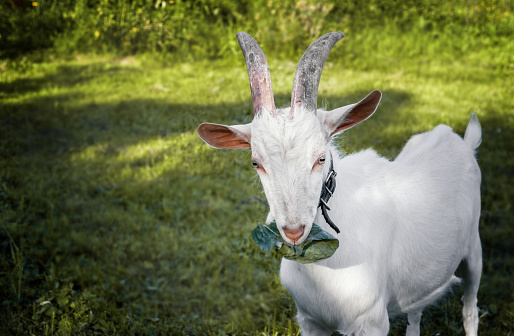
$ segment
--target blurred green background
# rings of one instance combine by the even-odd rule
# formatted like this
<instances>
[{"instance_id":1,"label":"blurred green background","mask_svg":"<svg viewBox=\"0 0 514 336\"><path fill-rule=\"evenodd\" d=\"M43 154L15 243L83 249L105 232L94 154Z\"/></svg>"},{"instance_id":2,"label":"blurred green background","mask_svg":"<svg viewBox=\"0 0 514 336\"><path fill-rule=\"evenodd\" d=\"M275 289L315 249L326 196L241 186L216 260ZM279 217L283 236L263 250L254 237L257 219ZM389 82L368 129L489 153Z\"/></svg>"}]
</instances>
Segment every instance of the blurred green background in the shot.
<instances>
[{"instance_id":1,"label":"blurred green background","mask_svg":"<svg viewBox=\"0 0 514 336\"><path fill-rule=\"evenodd\" d=\"M369 44L382 51L381 55L366 55L366 60L400 54L450 59L483 49L484 56L492 48L505 47L512 38L512 1L504 0L481 1L477 0L448 1L422 0L394 1L390 0L352 1L231 1L227 0L173 1L109 1L105 0L91 1L72 0L52 1L36 1L13 0L1 2L0 50L5 58L43 50L65 57L78 52L113 53L120 55L148 53L155 57L188 61L204 59L238 58L240 51L233 35L239 31L249 31L257 39L269 56L290 59L306 48L313 40L328 31L344 30L349 46L345 51L345 59L353 61L363 56L360 52L373 50ZM509 49L494 57L506 67L513 50Z\"/></svg>"},{"instance_id":2,"label":"blurred green background","mask_svg":"<svg viewBox=\"0 0 514 336\"><path fill-rule=\"evenodd\" d=\"M250 122L253 115L247 73L235 34L243 30L255 37L268 57L277 107L288 106L296 63L310 43L329 31L344 31L345 37L330 53L320 84L318 105L330 109L358 101L374 88L383 91L383 100L374 117L335 140L338 147L348 153L370 147L388 158L394 159L410 136L444 122L462 135L472 112L476 112L483 128L483 141L478 154L483 176L481 231L484 253L484 271L479 295L480 335L511 335L514 329L514 212L512 208L514 171L514 33L513 2L504 0L332 1L113 1L45 1L1 0L0 5L0 335L298 335L294 303L278 279L279 261L262 253L250 239L250 231L266 217L268 207L247 151L212 150L196 136L196 127L203 121L230 124ZM463 291L458 287L443 302L423 312L422 335L463 335L460 299ZM391 321L391 335L404 335L406 322L402 317Z\"/></svg>"}]
</instances>

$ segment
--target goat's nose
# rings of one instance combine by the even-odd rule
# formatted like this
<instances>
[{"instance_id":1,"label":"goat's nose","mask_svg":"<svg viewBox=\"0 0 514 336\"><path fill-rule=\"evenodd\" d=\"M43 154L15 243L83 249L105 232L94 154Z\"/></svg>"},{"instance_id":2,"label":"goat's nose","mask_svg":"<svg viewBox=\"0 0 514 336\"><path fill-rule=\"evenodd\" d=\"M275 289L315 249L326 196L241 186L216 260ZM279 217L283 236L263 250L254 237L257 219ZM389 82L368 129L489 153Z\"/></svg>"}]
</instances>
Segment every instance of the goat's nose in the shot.
<instances>
[{"instance_id":1,"label":"goat's nose","mask_svg":"<svg viewBox=\"0 0 514 336\"><path fill-rule=\"evenodd\" d=\"M285 236L287 237L293 241L295 241L299 239L304 233L305 225L302 225L296 228L285 227L283 228Z\"/></svg>"}]
</instances>

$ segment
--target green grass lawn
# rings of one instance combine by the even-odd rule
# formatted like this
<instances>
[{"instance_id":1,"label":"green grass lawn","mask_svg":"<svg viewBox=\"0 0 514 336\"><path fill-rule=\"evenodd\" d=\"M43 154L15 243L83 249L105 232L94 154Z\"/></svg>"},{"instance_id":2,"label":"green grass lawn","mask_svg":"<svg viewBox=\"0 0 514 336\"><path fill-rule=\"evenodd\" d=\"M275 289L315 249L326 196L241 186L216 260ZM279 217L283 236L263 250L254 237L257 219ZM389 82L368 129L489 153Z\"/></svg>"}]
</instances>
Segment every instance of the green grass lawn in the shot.
<instances>
[{"instance_id":1,"label":"green grass lawn","mask_svg":"<svg viewBox=\"0 0 514 336\"><path fill-rule=\"evenodd\" d=\"M0 63L0 315L0 334L68 335L72 334L161 335L298 335L294 302L279 282L278 261L262 253L251 240L250 231L267 216L267 202L251 164L249 151L213 150L196 135L196 128L201 121L230 124L250 122L253 116L248 79L242 57L235 63L219 61L162 65L143 56L126 58L81 56L71 60L52 60L37 64L29 61ZM318 105L332 108L358 101L374 88L383 91L383 101L372 118L339 138L336 143L348 153L372 146L382 155L394 159L410 136L444 122L462 135L473 111L477 114L483 129L483 141L478 154L483 176L481 232L484 254L484 268L479 297L481 335L509 335L514 329L514 256L511 248L514 237L514 214L511 201L514 197L514 115L512 66L502 69L486 62L400 60L386 60L374 70L358 71L343 63L327 63L321 80ZM426 310L422 322L422 335L463 335L460 298L462 290L458 289L437 306ZM288 105L296 63L269 60L277 106ZM405 334L405 320L399 319L392 322L391 335Z\"/></svg>"}]
</instances>

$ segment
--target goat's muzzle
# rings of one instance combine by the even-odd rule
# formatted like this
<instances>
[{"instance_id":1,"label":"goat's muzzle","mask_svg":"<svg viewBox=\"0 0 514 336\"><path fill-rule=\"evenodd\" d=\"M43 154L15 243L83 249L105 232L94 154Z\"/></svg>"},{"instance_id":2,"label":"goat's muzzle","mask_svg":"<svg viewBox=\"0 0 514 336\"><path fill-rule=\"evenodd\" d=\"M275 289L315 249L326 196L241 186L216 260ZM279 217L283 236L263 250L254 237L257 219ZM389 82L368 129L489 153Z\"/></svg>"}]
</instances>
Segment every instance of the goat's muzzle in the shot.
<instances>
[{"instance_id":1,"label":"goat's muzzle","mask_svg":"<svg viewBox=\"0 0 514 336\"><path fill-rule=\"evenodd\" d=\"M304 234L305 229L305 225L301 225L301 226L294 228L287 227L287 226L283 228L284 233L286 237L290 239L295 244Z\"/></svg>"}]
</instances>

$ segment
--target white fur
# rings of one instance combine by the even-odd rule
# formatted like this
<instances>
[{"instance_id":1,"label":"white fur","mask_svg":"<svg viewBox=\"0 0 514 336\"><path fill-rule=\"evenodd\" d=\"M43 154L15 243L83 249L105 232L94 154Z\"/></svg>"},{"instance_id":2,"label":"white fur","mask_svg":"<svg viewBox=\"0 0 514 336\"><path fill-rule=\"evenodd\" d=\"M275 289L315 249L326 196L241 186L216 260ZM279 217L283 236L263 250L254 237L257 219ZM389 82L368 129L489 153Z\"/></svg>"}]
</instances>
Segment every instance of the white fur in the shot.
<instances>
[{"instance_id":1,"label":"white fur","mask_svg":"<svg viewBox=\"0 0 514 336\"><path fill-rule=\"evenodd\" d=\"M330 335L333 330L346 335L387 335L389 330L389 317L407 313L409 324L406 335L418 335L422 309L438 300L453 286L461 281L453 275L460 262L464 261L464 326L468 336L477 334L478 320L476 300L482 265L479 232L481 174L473 153L481 142L481 132L477 117L473 115L463 140L447 126L441 125L428 132L413 136L395 160L391 161L381 157L371 149L341 157L331 143L331 135L337 121L344 119L352 106L328 112L320 110L316 113L297 113L293 119L289 118L289 108L277 110L276 116L266 113L256 117L250 125L252 156L263 166L258 171L271 210L266 221L276 221L284 239L290 241L284 234L284 227L292 228L305 225L305 234L296 243L301 243L307 236L313 222L336 236L317 208L322 184L329 170L330 152L334 160L334 168L337 173L337 186L329 204L329 215L342 232L336 235L341 245L332 257L312 264L302 264L286 259L282 260L280 275L282 283L294 299L298 312L297 318L303 335ZM318 157L326 151L326 162L323 166L316 165Z\"/></svg>"}]
</instances>

